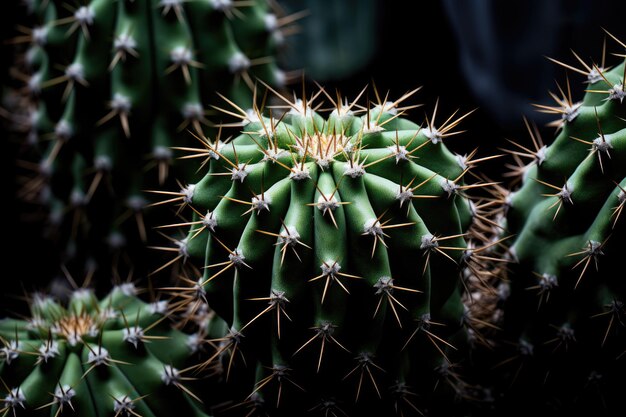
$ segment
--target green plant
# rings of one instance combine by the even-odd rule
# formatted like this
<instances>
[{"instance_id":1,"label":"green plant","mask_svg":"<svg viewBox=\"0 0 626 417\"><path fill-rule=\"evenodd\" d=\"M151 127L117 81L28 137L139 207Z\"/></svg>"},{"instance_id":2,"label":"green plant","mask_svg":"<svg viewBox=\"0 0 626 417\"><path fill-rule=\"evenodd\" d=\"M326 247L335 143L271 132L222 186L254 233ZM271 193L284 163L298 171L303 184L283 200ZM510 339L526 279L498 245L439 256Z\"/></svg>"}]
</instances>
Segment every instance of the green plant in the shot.
<instances>
[{"instance_id":1,"label":"green plant","mask_svg":"<svg viewBox=\"0 0 626 417\"><path fill-rule=\"evenodd\" d=\"M66 306L42 294L35 294L29 302L31 314L29 318L0 320L0 391L0 416L40 415L121 416L170 416L180 413L192 416L206 416L198 399L185 385L194 378L188 363L192 355L202 347L201 341L205 334L186 334L171 327L166 314L169 305L166 301L144 302L137 297L138 290L131 282L116 286L106 297L98 300L91 290L80 288L72 292ZM206 321L203 329L208 329Z\"/></svg>"},{"instance_id":2,"label":"green plant","mask_svg":"<svg viewBox=\"0 0 626 417\"><path fill-rule=\"evenodd\" d=\"M32 0L27 3L35 22L32 28L22 28L23 34L14 41L27 44L20 67L24 74L18 76L26 83L23 91L27 99L22 109L28 142L40 149L32 168L38 175L22 191L31 200L40 199L49 209L49 222L57 246L65 249L65 260L74 261L83 267L92 258L98 265L123 265L131 261L119 256L121 247L142 247L150 228L146 230L143 213L149 201L143 191L165 182L172 162L171 146L186 146L189 129L201 134L207 124L205 109L218 92L245 107L251 107L253 80L258 78L274 85L283 85L286 76L278 69L274 57L276 48L283 40L282 26L292 20L277 16L264 0L240 2L229 0L184 1L180 0L93 0L68 3L63 0ZM190 179L192 174L179 171L177 177Z\"/></svg>"},{"instance_id":3,"label":"green plant","mask_svg":"<svg viewBox=\"0 0 626 417\"><path fill-rule=\"evenodd\" d=\"M373 0L352 0L328 3L308 0L281 0L281 6L293 12L304 10L309 14L299 23L300 31L288 40L289 53L284 62L286 67L305 68L307 77L318 82L324 82L328 80L345 80L364 70L368 63L376 53L379 33L371 28L381 24L380 17L383 13L382 6Z\"/></svg>"},{"instance_id":4,"label":"green plant","mask_svg":"<svg viewBox=\"0 0 626 417\"><path fill-rule=\"evenodd\" d=\"M515 172L523 182L518 190L505 194L502 201L506 210L506 230L511 234L509 288L504 293L504 331L514 349L507 361L516 365L510 371L523 381L530 377L530 386L542 387L548 401L591 398L598 395L598 386L602 404L622 398L606 387L620 386L624 368L623 359L626 343L624 324L626 286L622 278L622 253L626 247L623 210L625 202L626 172L626 114L624 82L625 67L623 62L610 70L601 65L587 63L575 55L582 68L558 62L566 68L586 76L585 97L579 102L574 100L568 79L566 88L551 96L557 101L554 106L539 105L540 110L559 116L553 124L559 133L550 145L544 145L537 129L529 126L532 145L516 144L512 152L518 161Z\"/></svg>"},{"instance_id":5,"label":"green plant","mask_svg":"<svg viewBox=\"0 0 626 417\"><path fill-rule=\"evenodd\" d=\"M225 378L235 386L234 400L247 407L300 411L309 409L328 414L352 407L386 406L400 413L424 405L414 394L466 396L473 390L459 376L456 362L467 358L468 346L478 338L476 324L463 300L465 278L482 276L483 245L480 231L487 227L480 205L472 202L466 192L486 184L465 185L464 178L477 160L449 152L443 142L458 133L454 129L467 115L455 118L455 114L439 125L435 115L422 127L402 117L412 106L401 105L412 93L392 102L378 98L376 106L345 102L338 96L327 118L320 116L322 89L310 99L283 99L284 108L250 114L236 106L228 112L240 116L243 133L231 140L205 139L203 148L189 156L205 157L206 174L200 182L185 186L175 198L180 210L191 207L194 219L181 224L189 230L186 238L175 241L177 257L192 269L178 293L185 310L207 303L230 325L230 332L219 340L219 349L203 366L222 363Z\"/></svg>"}]
</instances>

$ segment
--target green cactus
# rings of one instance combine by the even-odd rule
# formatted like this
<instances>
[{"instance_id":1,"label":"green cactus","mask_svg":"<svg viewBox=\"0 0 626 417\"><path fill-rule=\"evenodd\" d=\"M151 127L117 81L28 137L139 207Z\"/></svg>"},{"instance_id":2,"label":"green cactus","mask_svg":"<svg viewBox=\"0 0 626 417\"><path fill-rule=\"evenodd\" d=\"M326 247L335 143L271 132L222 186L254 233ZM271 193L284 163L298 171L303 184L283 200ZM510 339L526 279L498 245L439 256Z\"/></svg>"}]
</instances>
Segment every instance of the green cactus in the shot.
<instances>
[{"instance_id":1,"label":"green cactus","mask_svg":"<svg viewBox=\"0 0 626 417\"><path fill-rule=\"evenodd\" d=\"M143 190L156 188L157 180L162 184L172 163L172 147L188 144L188 128L200 134L208 123L205 110L217 92L244 106L251 107L253 82L257 78L279 86L286 80L274 59L276 48L283 41L282 26L290 21L277 17L264 0L240 2L229 0L184 1L180 0L88 0L72 3L61 0L33 0L28 3L36 24L15 41L28 44L23 61L25 93L31 98L26 111L29 143L40 144L40 161L34 169L39 174L23 191L31 200L38 199L49 206L49 220L60 247L65 247L69 258L84 261L92 257L101 265L111 264L109 252L147 240L142 213L148 202ZM190 174L179 172L177 177L188 178Z\"/></svg>"},{"instance_id":2,"label":"green cactus","mask_svg":"<svg viewBox=\"0 0 626 417\"><path fill-rule=\"evenodd\" d=\"M471 387L461 380L454 364L467 356L467 346L476 339L473 320L463 302L462 274L473 275L482 260L482 242L474 239L472 232L486 226L479 207L468 198L466 191L481 184L465 185L463 178L475 162L471 157L452 154L443 143L466 115L437 125L436 113L423 128L401 116L413 106L401 107L412 92L393 102L379 99L377 106L349 104L338 98L326 119L315 110L324 107L322 89L310 99L284 99L284 108L250 114L236 107L244 131L232 140L210 139L193 156L205 157L206 174L200 182L184 187L178 195L179 211L188 206L193 210L193 219L184 223L189 236L176 242L177 258L190 267L188 286L179 288L180 305L189 308L207 303L230 325L229 335L214 341L219 349L203 366L222 361L225 378L238 390L233 399L242 407L275 409L296 413L309 409L330 416L357 407L379 406L402 413L425 405L414 393L467 395Z\"/></svg>"},{"instance_id":3,"label":"green cactus","mask_svg":"<svg viewBox=\"0 0 626 417\"><path fill-rule=\"evenodd\" d=\"M505 194L502 200L506 209L506 229L512 236L510 250L510 282L502 293L504 304L504 331L516 351L510 354L509 369L522 380L531 380L529 386L541 387L551 400L559 398L567 405L572 399L598 396L597 387L623 387L624 353L626 349L625 317L626 285L621 277L621 253L626 248L624 218L621 213L626 200L626 121L624 81L624 62L609 70L604 65L588 64L575 55L583 68L556 62L586 76L585 96L579 103L573 99L568 78L567 87L552 95L556 102L554 106L539 105L540 110L558 115L556 137L549 146L544 145L537 129L529 128L533 145L518 144L511 150L520 164L514 169L523 182L519 190ZM611 398L611 389L601 388L602 403L621 398L621 394Z\"/></svg>"},{"instance_id":4,"label":"green cactus","mask_svg":"<svg viewBox=\"0 0 626 417\"><path fill-rule=\"evenodd\" d=\"M131 282L116 286L106 297L98 300L92 291L83 288L73 291L67 304L62 304L45 295L35 295L30 302L31 318L0 320L0 391L0 416L58 416L62 415L99 416L170 416L174 415L207 416L202 410L202 404L186 385L194 377L187 363L196 350L200 349L205 334L187 334L172 328L165 314L168 308L167 301L144 302L137 297L137 289ZM208 329L206 321L202 328Z\"/></svg>"},{"instance_id":5,"label":"green cactus","mask_svg":"<svg viewBox=\"0 0 626 417\"><path fill-rule=\"evenodd\" d=\"M379 33L370 29L381 24L379 18L382 11L374 0L351 0L339 2L323 2L312 0L283 0L280 5L294 12L301 10L308 12L308 16L299 25L303 29L289 40L288 46L290 52L284 65L296 68L305 67L308 78L321 82L333 80L344 80L364 70L376 52Z\"/></svg>"}]
</instances>

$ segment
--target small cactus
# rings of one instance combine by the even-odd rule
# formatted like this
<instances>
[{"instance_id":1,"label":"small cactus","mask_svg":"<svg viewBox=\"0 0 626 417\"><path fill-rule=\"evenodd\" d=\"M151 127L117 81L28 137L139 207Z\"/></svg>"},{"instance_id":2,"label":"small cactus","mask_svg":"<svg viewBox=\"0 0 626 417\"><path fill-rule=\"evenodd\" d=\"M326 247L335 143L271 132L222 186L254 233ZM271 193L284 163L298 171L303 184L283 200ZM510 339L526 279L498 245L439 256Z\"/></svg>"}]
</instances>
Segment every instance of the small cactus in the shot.
<instances>
[{"instance_id":1,"label":"small cactus","mask_svg":"<svg viewBox=\"0 0 626 417\"><path fill-rule=\"evenodd\" d=\"M45 295L35 294L30 301L30 318L0 320L0 391L0 415L31 415L170 416L180 412L197 417L206 416L198 399L186 385L193 379L191 356L202 346L197 343L205 334L186 334L171 327L167 319L168 301L146 303L137 297L138 290L133 283L125 283L114 287L107 296L99 300L91 290L83 288L74 290L65 305ZM199 323L207 331L210 322Z\"/></svg>"}]
</instances>

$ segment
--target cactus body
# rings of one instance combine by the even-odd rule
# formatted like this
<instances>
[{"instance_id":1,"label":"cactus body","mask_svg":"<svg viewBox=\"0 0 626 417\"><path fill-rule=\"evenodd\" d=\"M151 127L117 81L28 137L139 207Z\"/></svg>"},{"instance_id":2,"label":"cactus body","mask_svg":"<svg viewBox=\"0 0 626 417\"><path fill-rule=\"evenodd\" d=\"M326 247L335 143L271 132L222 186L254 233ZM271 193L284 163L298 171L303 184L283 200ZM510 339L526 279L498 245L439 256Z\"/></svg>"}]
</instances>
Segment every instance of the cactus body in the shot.
<instances>
[{"instance_id":1,"label":"cactus body","mask_svg":"<svg viewBox=\"0 0 626 417\"><path fill-rule=\"evenodd\" d=\"M416 405L411 393L429 391L438 386L437 393L465 394L468 388L459 378L451 362L467 353L469 317L463 303L460 275L480 254L468 250L468 232L474 220L474 206L467 197L463 177L472 160L451 153L443 143L460 120L448 121L436 128L432 119L424 129L403 117L402 100L380 103L368 110L355 104L337 104L325 119L316 110L320 92L311 100L288 101L283 117L241 113L243 133L229 141L209 140L198 154L206 157L208 172L202 180L180 191L182 206L194 209L187 238L177 242L178 257L196 268L192 286L179 295L190 304L207 302L230 326L230 333L221 339L215 360L223 360L226 376L240 391L238 400L251 407L299 411L311 409L322 413L374 404L405 411Z\"/></svg>"}]
</instances>

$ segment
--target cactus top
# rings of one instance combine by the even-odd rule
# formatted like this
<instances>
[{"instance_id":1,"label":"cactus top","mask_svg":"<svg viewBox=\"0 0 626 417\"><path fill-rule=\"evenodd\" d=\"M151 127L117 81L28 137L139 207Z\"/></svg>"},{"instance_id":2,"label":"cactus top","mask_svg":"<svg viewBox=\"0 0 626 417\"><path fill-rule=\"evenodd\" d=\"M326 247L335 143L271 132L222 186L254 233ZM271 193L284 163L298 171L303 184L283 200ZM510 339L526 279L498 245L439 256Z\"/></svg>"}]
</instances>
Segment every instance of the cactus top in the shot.
<instances>
[{"instance_id":1,"label":"cactus top","mask_svg":"<svg viewBox=\"0 0 626 417\"><path fill-rule=\"evenodd\" d=\"M49 415L59 415L64 412L75 415L168 416L184 408L186 415L204 417L200 404L183 384L189 379L182 366L194 350L193 338L170 328L166 321L167 302L145 303L136 297L137 290L133 284L127 283L115 287L105 298L98 300L92 291L85 289L74 290L66 306L45 295L35 295L30 304L31 318L18 320L6 319L0 321L0 391L0 415L20 415L34 410L49 409Z\"/></svg>"}]
</instances>

